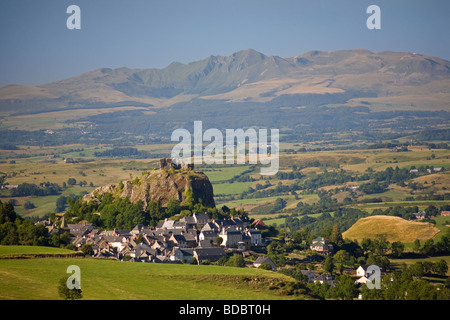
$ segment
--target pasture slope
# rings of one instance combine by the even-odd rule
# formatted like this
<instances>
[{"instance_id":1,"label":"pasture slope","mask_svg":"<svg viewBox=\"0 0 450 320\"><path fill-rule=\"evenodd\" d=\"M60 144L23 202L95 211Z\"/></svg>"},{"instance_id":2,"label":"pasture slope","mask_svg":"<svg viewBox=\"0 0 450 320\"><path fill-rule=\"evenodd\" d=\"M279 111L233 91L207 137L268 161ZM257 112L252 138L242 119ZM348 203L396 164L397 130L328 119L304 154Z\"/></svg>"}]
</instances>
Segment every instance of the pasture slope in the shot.
<instances>
[{"instance_id":1,"label":"pasture slope","mask_svg":"<svg viewBox=\"0 0 450 320\"><path fill-rule=\"evenodd\" d=\"M253 268L242 268L202 265L137 263L112 260L88 258L61 258L61 249L49 250L43 247L21 247L16 254L27 255L20 258L12 258L14 246L0 246L0 300L53 300L60 299L57 288L59 279L70 276L66 273L68 265L76 265L80 267L81 275L81 287L83 294L83 300L268 300L291 299L312 299L307 295L287 295L285 289L293 279L287 276L270 271ZM29 258L30 254L57 254L58 258ZM40 252L37 248L43 248Z\"/></svg>"},{"instance_id":2,"label":"pasture slope","mask_svg":"<svg viewBox=\"0 0 450 320\"><path fill-rule=\"evenodd\" d=\"M373 239L380 234L385 234L388 241L393 242L399 241L405 243L411 243L418 239L424 241L432 238L440 232L440 230L430 223L424 222L408 221L399 217L379 215L375 215L359 219L352 227L343 233L344 239L356 240L360 241L365 238L369 238Z\"/></svg>"}]
</instances>

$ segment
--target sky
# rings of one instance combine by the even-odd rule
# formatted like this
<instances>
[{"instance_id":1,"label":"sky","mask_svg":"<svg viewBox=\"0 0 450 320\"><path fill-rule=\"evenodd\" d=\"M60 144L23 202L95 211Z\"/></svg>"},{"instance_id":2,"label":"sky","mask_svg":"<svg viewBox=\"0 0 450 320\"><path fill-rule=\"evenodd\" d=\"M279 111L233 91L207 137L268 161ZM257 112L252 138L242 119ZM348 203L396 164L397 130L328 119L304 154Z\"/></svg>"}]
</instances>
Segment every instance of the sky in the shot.
<instances>
[{"instance_id":1,"label":"sky","mask_svg":"<svg viewBox=\"0 0 450 320\"><path fill-rule=\"evenodd\" d=\"M230 55L238 51L252 48L266 55L276 55L282 57L293 57L311 50L322 50L326 51L361 48L375 52L390 51L416 52L450 60L450 1L445 0L255 0L22 0L0 0L0 87L11 84L38 85L71 77L100 68L163 68L175 61L185 63L201 60L211 55ZM366 23L370 15L366 11L370 5L377 5L380 9L381 29L368 30ZM66 22L72 14L66 12L69 5L77 5L80 9L80 29L68 29Z\"/></svg>"}]
</instances>

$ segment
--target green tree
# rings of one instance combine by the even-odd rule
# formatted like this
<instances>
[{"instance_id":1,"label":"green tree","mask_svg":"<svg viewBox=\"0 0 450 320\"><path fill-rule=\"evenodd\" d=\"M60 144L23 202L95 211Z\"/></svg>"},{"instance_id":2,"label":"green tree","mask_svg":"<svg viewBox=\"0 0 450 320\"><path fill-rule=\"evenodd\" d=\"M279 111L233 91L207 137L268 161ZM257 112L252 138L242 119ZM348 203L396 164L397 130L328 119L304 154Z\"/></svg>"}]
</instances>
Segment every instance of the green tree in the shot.
<instances>
[{"instance_id":1,"label":"green tree","mask_svg":"<svg viewBox=\"0 0 450 320\"><path fill-rule=\"evenodd\" d=\"M329 240L339 246L342 246L344 242L343 239L342 234L339 229L339 226L336 222L336 224L334 224L331 232Z\"/></svg>"},{"instance_id":2,"label":"green tree","mask_svg":"<svg viewBox=\"0 0 450 320\"><path fill-rule=\"evenodd\" d=\"M417 238L414 242L414 244L413 248L414 252L419 253L421 248L420 240L418 239Z\"/></svg>"},{"instance_id":3,"label":"green tree","mask_svg":"<svg viewBox=\"0 0 450 320\"><path fill-rule=\"evenodd\" d=\"M169 216L173 216L180 213L181 210L180 201L177 199L172 198L174 199L170 199L167 204L167 209L166 209L168 217Z\"/></svg>"},{"instance_id":4,"label":"green tree","mask_svg":"<svg viewBox=\"0 0 450 320\"><path fill-rule=\"evenodd\" d=\"M238 254L235 254L231 257L230 257L226 263L227 266L238 267L242 268L245 267L245 261L242 255Z\"/></svg>"},{"instance_id":5,"label":"green tree","mask_svg":"<svg viewBox=\"0 0 450 320\"><path fill-rule=\"evenodd\" d=\"M435 246L434 245L434 240L432 239L428 239L424 244L421 250L422 253L426 255L430 255L430 256L434 254L436 250Z\"/></svg>"},{"instance_id":6,"label":"green tree","mask_svg":"<svg viewBox=\"0 0 450 320\"><path fill-rule=\"evenodd\" d=\"M85 256L92 256L94 253L93 249L91 244L84 244L83 246L82 244L81 250Z\"/></svg>"},{"instance_id":7,"label":"green tree","mask_svg":"<svg viewBox=\"0 0 450 320\"><path fill-rule=\"evenodd\" d=\"M147 210L150 216L153 220L158 221L164 218L164 217L160 202L158 201L149 201L147 205Z\"/></svg>"},{"instance_id":8,"label":"green tree","mask_svg":"<svg viewBox=\"0 0 450 320\"><path fill-rule=\"evenodd\" d=\"M391 251L393 256L398 258L399 256L400 258L403 253L404 249L404 244L398 241L391 243Z\"/></svg>"},{"instance_id":9,"label":"green tree","mask_svg":"<svg viewBox=\"0 0 450 320\"><path fill-rule=\"evenodd\" d=\"M323 267L324 272L332 274L330 273L332 273L335 266L334 265L332 258L329 256L327 256L324 262Z\"/></svg>"},{"instance_id":10,"label":"green tree","mask_svg":"<svg viewBox=\"0 0 450 320\"><path fill-rule=\"evenodd\" d=\"M83 290L74 288L75 289L69 289L67 286L67 277L66 279L65 277L60 279L58 287L58 292L60 297L66 300L77 300L82 298L82 291Z\"/></svg>"},{"instance_id":11,"label":"green tree","mask_svg":"<svg viewBox=\"0 0 450 320\"><path fill-rule=\"evenodd\" d=\"M2 224L6 222L13 222L15 221L17 216L13 205L10 201L4 202L3 203L0 199L0 224Z\"/></svg>"},{"instance_id":12,"label":"green tree","mask_svg":"<svg viewBox=\"0 0 450 320\"><path fill-rule=\"evenodd\" d=\"M420 278L424 275L424 270L423 263L419 261L411 265L408 269L412 276L414 276Z\"/></svg>"},{"instance_id":13,"label":"green tree","mask_svg":"<svg viewBox=\"0 0 450 320\"><path fill-rule=\"evenodd\" d=\"M30 209L34 209L35 207L34 203L30 202L32 201L27 200L24 204L24 208L28 210Z\"/></svg>"},{"instance_id":14,"label":"green tree","mask_svg":"<svg viewBox=\"0 0 450 320\"><path fill-rule=\"evenodd\" d=\"M185 202L188 209L192 210L194 206L195 202L194 196L192 188L187 188L185 192Z\"/></svg>"},{"instance_id":15,"label":"green tree","mask_svg":"<svg viewBox=\"0 0 450 320\"><path fill-rule=\"evenodd\" d=\"M350 256L348 252L344 250L339 250L334 256L335 261L342 264L350 260Z\"/></svg>"},{"instance_id":16,"label":"green tree","mask_svg":"<svg viewBox=\"0 0 450 320\"><path fill-rule=\"evenodd\" d=\"M59 213L64 211L66 207L67 203L67 197L65 196L61 196L57 198L56 203L56 207L55 212Z\"/></svg>"},{"instance_id":17,"label":"green tree","mask_svg":"<svg viewBox=\"0 0 450 320\"><path fill-rule=\"evenodd\" d=\"M369 238L364 238L361 242L361 247L364 253L371 251L373 251L373 243L371 239Z\"/></svg>"},{"instance_id":18,"label":"green tree","mask_svg":"<svg viewBox=\"0 0 450 320\"><path fill-rule=\"evenodd\" d=\"M349 275L343 274L345 275L341 275L337 278L336 285L336 294L339 299L346 300L351 300L357 297L359 291L355 285L353 280Z\"/></svg>"},{"instance_id":19,"label":"green tree","mask_svg":"<svg viewBox=\"0 0 450 320\"><path fill-rule=\"evenodd\" d=\"M338 265L339 271L342 275L344 267L344 263L345 263L350 260L350 256L348 252L344 250L339 250L334 256L335 261L339 264Z\"/></svg>"},{"instance_id":20,"label":"green tree","mask_svg":"<svg viewBox=\"0 0 450 320\"><path fill-rule=\"evenodd\" d=\"M286 202L285 200L281 198L277 198L275 201L275 202L273 206L273 211L276 212L281 210L286 206Z\"/></svg>"},{"instance_id":21,"label":"green tree","mask_svg":"<svg viewBox=\"0 0 450 320\"><path fill-rule=\"evenodd\" d=\"M441 276L445 276L448 270L448 265L446 261L442 259L441 260L433 264L433 271Z\"/></svg>"},{"instance_id":22,"label":"green tree","mask_svg":"<svg viewBox=\"0 0 450 320\"><path fill-rule=\"evenodd\" d=\"M373 242L375 252L379 255L385 255L389 246L389 241L388 243L386 234L377 234L376 237Z\"/></svg>"}]
</instances>

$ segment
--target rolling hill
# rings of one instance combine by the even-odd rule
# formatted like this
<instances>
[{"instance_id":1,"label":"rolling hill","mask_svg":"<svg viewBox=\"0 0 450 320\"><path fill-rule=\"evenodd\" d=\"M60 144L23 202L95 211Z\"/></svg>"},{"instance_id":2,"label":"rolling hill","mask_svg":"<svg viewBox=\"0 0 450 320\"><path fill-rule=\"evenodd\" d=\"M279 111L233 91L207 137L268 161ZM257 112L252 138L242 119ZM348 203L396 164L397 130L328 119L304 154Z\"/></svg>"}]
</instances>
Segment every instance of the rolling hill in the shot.
<instances>
[{"instance_id":1,"label":"rolling hill","mask_svg":"<svg viewBox=\"0 0 450 320\"><path fill-rule=\"evenodd\" d=\"M55 300L60 299L57 288L59 279L68 276L66 272L68 266L73 265L79 266L81 271L81 287L84 300L282 300L289 300L296 299L309 300L314 298L304 290L299 295L287 295L284 287L293 282L292 278L285 275L265 270L253 268L242 268L205 265L136 263L103 259L65 258L0 259L0 300ZM5 249L0 246L0 257ZM26 246L22 251L24 252L31 247ZM7 249L8 253L16 248Z\"/></svg>"},{"instance_id":2,"label":"rolling hill","mask_svg":"<svg viewBox=\"0 0 450 320\"><path fill-rule=\"evenodd\" d=\"M357 240L360 241L365 238L374 239L379 234L386 234L388 242L394 242L399 241L405 243L411 243L418 239L424 241L434 237L434 236L441 231L429 223L409 221L403 219L399 217L391 216L385 216L378 215L360 219L349 229L342 234L345 239Z\"/></svg>"},{"instance_id":3,"label":"rolling hill","mask_svg":"<svg viewBox=\"0 0 450 320\"><path fill-rule=\"evenodd\" d=\"M295 57L283 58L276 56L267 56L250 48L227 56L211 56L202 60L186 64L175 62L162 69L131 69L124 67L116 69L100 68L75 77L37 86L12 85L0 88L0 112L28 113L77 108L133 105L151 107L164 107L180 101L188 101L195 98L216 99L231 101L250 101L267 102L284 95L307 94L333 94L354 91L363 92L373 103L381 103L387 99L407 104L416 104L421 94L427 93L427 108L449 108L442 103L450 97L448 89L450 82L450 61L414 53L396 52L388 52L374 53L365 49L344 50L327 52L321 51L311 51Z\"/></svg>"},{"instance_id":4,"label":"rolling hill","mask_svg":"<svg viewBox=\"0 0 450 320\"><path fill-rule=\"evenodd\" d=\"M192 128L193 121L201 120L205 126L219 129L256 127L277 128L283 130L282 140L289 141L359 141L371 142L413 136L425 130L442 130L431 135L444 134L450 120L450 61L415 53L395 52L374 53L363 49L332 51L312 51L290 58L267 56L250 48L227 56L211 56L205 59L185 64L174 62L162 69L100 68L75 77L37 86L10 85L0 88L0 138L12 144L31 145L55 145L77 143L126 145L168 142L173 131L178 128Z\"/></svg>"}]
</instances>

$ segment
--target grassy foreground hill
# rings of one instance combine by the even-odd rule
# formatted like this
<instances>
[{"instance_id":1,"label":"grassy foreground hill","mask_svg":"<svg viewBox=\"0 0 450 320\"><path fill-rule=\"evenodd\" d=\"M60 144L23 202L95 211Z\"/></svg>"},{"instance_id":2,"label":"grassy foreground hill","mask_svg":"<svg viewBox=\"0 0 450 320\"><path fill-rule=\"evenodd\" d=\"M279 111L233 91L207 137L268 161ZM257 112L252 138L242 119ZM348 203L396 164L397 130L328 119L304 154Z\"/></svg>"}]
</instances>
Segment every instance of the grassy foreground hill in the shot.
<instances>
[{"instance_id":1,"label":"grassy foreground hill","mask_svg":"<svg viewBox=\"0 0 450 320\"><path fill-rule=\"evenodd\" d=\"M0 245L0 299L13 299L17 300L28 299L49 300L60 299L57 288L59 279L69 276L66 272L68 266L75 265L80 266L81 276L81 287L83 294L83 299L92 300L205 300L213 299L234 300L246 300L305 299L311 299L309 295L287 295L287 289L292 281L290 277L274 272L253 268L241 268L206 265L192 265L135 263L112 260L105 260L85 258L47 258L25 259L4 259L3 257L12 253L11 248ZM26 253L31 247L21 247L21 253Z\"/></svg>"},{"instance_id":2,"label":"grassy foreground hill","mask_svg":"<svg viewBox=\"0 0 450 320\"><path fill-rule=\"evenodd\" d=\"M385 234L388 241L393 242L399 241L405 243L409 243L414 242L417 238L421 241L427 240L434 237L434 236L441 231L430 223L410 221L405 220L399 217L376 215L360 219L349 229L343 233L343 237L347 239L356 240L360 241L365 238L374 238L379 234Z\"/></svg>"}]
</instances>

